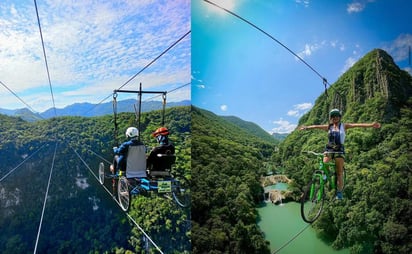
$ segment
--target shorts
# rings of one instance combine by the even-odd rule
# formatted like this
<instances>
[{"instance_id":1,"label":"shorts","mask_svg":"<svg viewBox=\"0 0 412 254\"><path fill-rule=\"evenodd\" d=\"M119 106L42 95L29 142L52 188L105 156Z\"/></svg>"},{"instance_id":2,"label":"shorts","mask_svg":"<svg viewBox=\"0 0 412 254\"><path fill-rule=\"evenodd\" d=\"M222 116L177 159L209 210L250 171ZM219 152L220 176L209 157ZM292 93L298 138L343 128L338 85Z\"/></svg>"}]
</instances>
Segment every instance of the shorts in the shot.
<instances>
[{"instance_id":1,"label":"shorts","mask_svg":"<svg viewBox=\"0 0 412 254\"><path fill-rule=\"evenodd\" d=\"M333 146L333 148L330 144L326 145L325 150L324 152L328 152L331 153L326 155L332 159L337 158L345 158L345 154L344 147L343 145Z\"/></svg>"}]
</instances>

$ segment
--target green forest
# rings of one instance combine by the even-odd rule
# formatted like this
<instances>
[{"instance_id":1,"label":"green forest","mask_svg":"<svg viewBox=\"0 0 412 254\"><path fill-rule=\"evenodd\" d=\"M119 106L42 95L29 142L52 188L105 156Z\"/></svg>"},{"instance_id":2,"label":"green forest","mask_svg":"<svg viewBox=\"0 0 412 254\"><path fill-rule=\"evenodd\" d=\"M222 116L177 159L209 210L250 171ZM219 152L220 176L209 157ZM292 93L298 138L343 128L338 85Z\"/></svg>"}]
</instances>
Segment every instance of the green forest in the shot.
<instances>
[{"instance_id":1,"label":"green forest","mask_svg":"<svg viewBox=\"0 0 412 254\"><path fill-rule=\"evenodd\" d=\"M314 107L300 119L299 125L328 124L328 112L333 108L339 108L343 113L342 121L348 123L368 123L376 121L382 124L380 129L358 128L348 130L345 145L347 182L344 193L345 199L339 203L325 206L325 210L317 221L312 225L320 238L336 249L349 248L351 253L412 253L412 191L411 187L412 135L412 78L407 72L399 69L385 51L377 49L367 54L345 73L323 94L316 101ZM322 152L327 141L327 134L321 130L305 131L295 130L283 141L279 144L275 141L256 134L256 130L201 109L192 107L192 131L193 135L192 158L192 239L193 253L270 253L269 246L256 224L259 218L255 208L261 201L263 191L258 178L270 170L279 169L293 181L289 188L293 191L293 199L298 203L303 187L307 182L316 166L316 158L310 157L305 151Z\"/></svg>"},{"instance_id":2,"label":"green forest","mask_svg":"<svg viewBox=\"0 0 412 254\"><path fill-rule=\"evenodd\" d=\"M192 107L192 134L193 138L192 153L192 241L193 253L270 253L269 246L256 223L257 217L256 204L262 201L263 189L260 184L260 176L266 172L265 167L275 149L276 141L267 134L268 139L264 139L232 122L219 117L208 111Z\"/></svg>"},{"instance_id":3,"label":"green forest","mask_svg":"<svg viewBox=\"0 0 412 254\"><path fill-rule=\"evenodd\" d=\"M299 202L302 191L316 166L316 159L304 151L322 152L327 141L327 133L319 130L302 131L298 128L281 141L275 139L255 124L233 117L223 117L193 106L167 108L165 115L165 125L171 132L170 138L176 146L177 161L174 169L184 175L191 183L191 208L181 209L172 201L156 194L142 195L133 198L130 215L160 248L165 253L236 253L259 254L270 253L270 246L257 223L260 219L256 209L265 197L260 177L270 172L280 171L291 179L289 202ZM18 118L0 115L0 178L8 174L0 183L0 248L2 253L31 253L34 248L49 176L51 180L39 241L38 253L151 253L157 253L155 247L148 243L141 232L119 208L110 193L105 191L95 177L100 162L104 162L107 170L113 157L112 148L125 140L124 132L128 126L136 126L135 113L120 113L117 118L119 134L115 137L113 116L89 117L66 116L30 122ZM327 202L321 217L312 226L322 240L336 249L348 249L355 254L384 253L412 253L412 190L411 186L412 136L412 76L394 64L392 57L382 50L376 48L356 63L319 97L311 110L301 117L298 125L328 124L328 112L333 108L340 108L343 123L362 123L381 122L381 129L355 128L347 131L345 146L346 156L345 160L346 180L344 199L340 202ZM150 133L159 127L162 120L162 111L153 111L141 114L141 139L149 148L157 145ZM111 189L111 182L105 185Z\"/></svg>"},{"instance_id":4,"label":"green forest","mask_svg":"<svg viewBox=\"0 0 412 254\"><path fill-rule=\"evenodd\" d=\"M129 219L114 201L112 195L104 190L93 174L97 175L99 162L103 161L108 170L109 164L105 161L112 161L112 147L125 140L124 132L128 126L137 126L135 113L120 113L117 118L119 132L118 141L114 139L113 115L98 117L59 117L30 123L17 118L0 115L0 156L3 165L0 170L0 178L12 171L0 184L0 248L2 253L32 253L34 249L47 185L53 163L53 168L37 250L38 253L141 253L147 251L151 253L158 253L157 249L146 241L141 232ZM133 197L129 214L164 253L189 253L191 249L190 209L181 209L174 202L159 195L150 194ZM177 161L174 169L183 174L190 180L191 129L190 106L165 109L165 125L171 131L170 138L176 146ZM141 139L149 148L156 146L156 141L149 135L161 125L162 111L154 111L141 114ZM27 161L18 166L25 158ZM111 182L107 187L111 188Z\"/></svg>"}]
</instances>

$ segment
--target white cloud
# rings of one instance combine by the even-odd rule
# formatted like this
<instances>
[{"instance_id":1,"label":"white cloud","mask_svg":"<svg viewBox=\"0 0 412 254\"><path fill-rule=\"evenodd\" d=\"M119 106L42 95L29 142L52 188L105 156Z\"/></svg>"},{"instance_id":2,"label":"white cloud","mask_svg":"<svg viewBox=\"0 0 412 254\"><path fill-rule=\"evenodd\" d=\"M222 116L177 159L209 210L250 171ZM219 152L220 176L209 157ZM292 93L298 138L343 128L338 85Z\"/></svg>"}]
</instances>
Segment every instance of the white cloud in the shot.
<instances>
[{"instance_id":1,"label":"white cloud","mask_svg":"<svg viewBox=\"0 0 412 254\"><path fill-rule=\"evenodd\" d=\"M107 90L109 93L123 84L142 69L178 39L190 30L190 0L171 1L161 0L154 3L150 1L83 1L40 1L38 7L51 80L55 96L56 104L61 104L98 100L109 94L101 94ZM37 20L32 2L17 5L4 3L0 7L0 75L2 81L26 101L33 92L47 94L49 88ZM175 87L175 83L184 84L190 81L190 54L190 34L134 79L130 86L143 82L143 89L164 86ZM0 102L0 108L25 107L16 97L12 104ZM40 111L52 107L50 103L40 104L40 99L36 110ZM13 97L7 90L0 89L0 97ZM72 102L65 97L70 91ZM50 93L45 101L49 101ZM64 90L66 94L59 93Z\"/></svg>"},{"instance_id":2,"label":"white cloud","mask_svg":"<svg viewBox=\"0 0 412 254\"><path fill-rule=\"evenodd\" d=\"M288 116L299 117L303 115L305 113L314 106L313 105L312 103L300 103L302 104L298 104L294 105L292 109L287 112L287 114Z\"/></svg>"},{"instance_id":3,"label":"white cloud","mask_svg":"<svg viewBox=\"0 0 412 254\"><path fill-rule=\"evenodd\" d=\"M358 2L353 2L355 3L348 4L347 7L347 12L350 13L360 12L365 8L365 4Z\"/></svg>"},{"instance_id":4,"label":"white cloud","mask_svg":"<svg viewBox=\"0 0 412 254\"><path fill-rule=\"evenodd\" d=\"M311 108L312 108L313 104L311 103L302 103L300 104L296 104L295 107L300 110L307 110Z\"/></svg>"},{"instance_id":5,"label":"white cloud","mask_svg":"<svg viewBox=\"0 0 412 254\"><path fill-rule=\"evenodd\" d=\"M288 121L281 118L279 120L273 121L273 125L274 124L278 126L274 128L270 131L273 133L289 133L293 131L297 126L296 124L291 123Z\"/></svg>"},{"instance_id":6,"label":"white cloud","mask_svg":"<svg viewBox=\"0 0 412 254\"><path fill-rule=\"evenodd\" d=\"M297 110L289 110L287 113L288 116L298 116L299 115L299 111Z\"/></svg>"},{"instance_id":7,"label":"white cloud","mask_svg":"<svg viewBox=\"0 0 412 254\"><path fill-rule=\"evenodd\" d=\"M305 44L305 48L301 52L297 53L298 56L303 59L307 56L313 55L311 54L321 48L321 46L319 44L315 43L316 44Z\"/></svg>"},{"instance_id":8,"label":"white cloud","mask_svg":"<svg viewBox=\"0 0 412 254\"><path fill-rule=\"evenodd\" d=\"M409 47L412 47L412 34L401 34L392 42L387 46L383 48L393 57L395 61L400 61L409 60Z\"/></svg>"},{"instance_id":9,"label":"white cloud","mask_svg":"<svg viewBox=\"0 0 412 254\"><path fill-rule=\"evenodd\" d=\"M375 0L354 0L353 2L347 5L347 11L349 14L354 13L361 12L365 9L367 4L375 2Z\"/></svg>"},{"instance_id":10,"label":"white cloud","mask_svg":"<svg viewBox=\"0 0 412 254\"><path fill-rule=\"evenodd\" d=\"M310 1L308 0L296 0L294 1L298 4L302 4L304 7L308 7L310 5Z\"/></svg>"},{"instance_id":11,"label":"white cloud","mask_svg":"<svg viewBox=\"0 0 412 254\"><path fill-rule=\"evenodd\" d=\"M223 111L227 111L228 107L228 106L224 104L220 106L220 109Z\"/></svg>"},{"instance_id":12,"label":"white cloud","mask_svg":"<svg viewBox=\"0 0 412 254\"><path fill-rule=\"evenodd\" d=\"M356 63L357 59L353 57L348 57L350 58L346 59L345 64L341 72L342 73L344 73Z\"/></svg>"}]
</instances>

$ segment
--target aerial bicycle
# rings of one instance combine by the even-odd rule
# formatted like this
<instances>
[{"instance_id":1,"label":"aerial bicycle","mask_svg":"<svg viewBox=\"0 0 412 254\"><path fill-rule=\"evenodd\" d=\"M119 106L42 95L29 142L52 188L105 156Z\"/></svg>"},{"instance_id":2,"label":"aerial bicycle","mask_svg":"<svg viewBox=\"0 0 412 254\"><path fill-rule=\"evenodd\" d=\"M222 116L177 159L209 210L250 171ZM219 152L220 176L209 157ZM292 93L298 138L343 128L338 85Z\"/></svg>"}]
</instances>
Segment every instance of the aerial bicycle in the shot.
<instances>
[{"instance_id":1,"label":"aerial bicycle","mask_svg":"<svg viewBox=\"0 0 412 254\"><path fill-rule=\"evenodd\" d=\"M141 137L138 133L141 123L140 117L141 113L141 100L142 94L161 94L163 99L162 126L164 126L165 109L166 99L166 92L150 91L142 91L140 83L140 87L138 91L130 90L114 90L113 95L113 104L115 132L115 143L117 138L117 131L118 127L117 120L117 93L133 93L138 94L138 113L135 106L138 128L130 127L126 132L126 136L133 137L139 141L136 144L128 147L124 168L120 168L117 173L109 172L105 172L105 165L100 161L98 175L99 181L103 186L106 179L111 179L113 187L113 196L117 191L117 199L120 206L123 211L128 211L130 207L132 196L143 195L153 192L173 200L180 207L185 208L189 206L190 199L189 194L189 183L183 174L179 174L173 167L176 161L176 155L168 150L167 152L155 154L153 161L148 168L148 162L147 147L140 141ZM160 131L166 130L169 135L167 128L161 126ZM115 158L112 165L116 165L116 160ZM152 134L155 137L156 132Z\"/></svg>"}]
</instances>

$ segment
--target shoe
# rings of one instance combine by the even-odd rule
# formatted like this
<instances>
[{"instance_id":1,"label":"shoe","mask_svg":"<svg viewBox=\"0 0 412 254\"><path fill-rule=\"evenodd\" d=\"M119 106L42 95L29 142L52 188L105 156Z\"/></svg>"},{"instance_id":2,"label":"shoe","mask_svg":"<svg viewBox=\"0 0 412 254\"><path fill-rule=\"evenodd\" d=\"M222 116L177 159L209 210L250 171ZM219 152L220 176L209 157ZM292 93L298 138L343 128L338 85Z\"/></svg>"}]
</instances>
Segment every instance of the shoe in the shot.
<instances>
[{"instance_id":1,"label":"shoe","mask_svg":"<svg viewBox=\"0 0 412 254\"><path fill-rule=\"evenodd\" d=\"M341 191L337 191L336 195L336 199L338 200L342 200L343 199L343 195Z\"/></svg>"}]
</instances>

